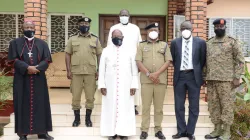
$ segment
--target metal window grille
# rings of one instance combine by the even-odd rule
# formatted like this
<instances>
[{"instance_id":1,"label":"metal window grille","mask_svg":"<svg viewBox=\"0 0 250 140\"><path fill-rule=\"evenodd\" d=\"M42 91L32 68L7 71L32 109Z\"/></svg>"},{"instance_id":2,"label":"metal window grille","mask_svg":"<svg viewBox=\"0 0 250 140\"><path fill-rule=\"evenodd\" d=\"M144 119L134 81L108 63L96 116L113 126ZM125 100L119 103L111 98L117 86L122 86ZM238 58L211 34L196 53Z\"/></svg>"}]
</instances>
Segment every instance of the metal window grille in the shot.
<instances>
[{"instance_id":1,"label":"metal window grille","mask_svg":"<svg viewBox=\"0 0 250 140\"><path fill-rule=\"evenodd\" d=\"M180 28L181 23L185 21L185 16L179 15L174 15L174 28L173 39L180 37L181 37L181 33Z\"/></svg>"}]
</instances>

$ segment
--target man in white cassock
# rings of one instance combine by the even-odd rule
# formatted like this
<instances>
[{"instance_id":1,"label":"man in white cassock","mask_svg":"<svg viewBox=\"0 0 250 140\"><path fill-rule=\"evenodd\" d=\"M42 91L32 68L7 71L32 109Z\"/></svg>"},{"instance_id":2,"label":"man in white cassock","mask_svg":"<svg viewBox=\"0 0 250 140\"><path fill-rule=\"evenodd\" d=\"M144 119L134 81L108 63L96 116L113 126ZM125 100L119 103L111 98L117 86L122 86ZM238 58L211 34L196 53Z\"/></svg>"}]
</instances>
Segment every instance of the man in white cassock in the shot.
<instances>
[{"instance_id":1,"label":"man in white cassock","mask_svg":"<svg viewBox=\"0 0 250 140\"><path fill-rule=\"evenodd\" d=\"M121 31L117 29L112 32L112 44L108 46L103 50L100 62L99 71L98 89L100 89L102 94L102 103L101 122L100 127L102 136L108 136L110 140L116 139L118 136L122 139L128 139L128 136L136 135L136 122L134 112L134 97L135 93L138 88L138 69L136 63L134 54L130 52L129 46L123 45L123 36Z\"/></svg>"},{"instance_id":2,"label":"man in white cassock","mask_svg":"<svg viewBox=\"0 0 250 140\"><path fill-rule=\"evenodd\" d=\"M140 28L137 25L130 23L129 22L130 15L128 10L121 10L119 14L120 23L117 24L111 27L109 33L108 41L107 46L112 45L111 33L116 29L118 29L122 31L124 37L123 44L124 45L129 49L130 49L129 53L133 52L135 56L136 55L138 43L139 44L142 40L140 32ZM139 113L136 108L136 107L141 105L141 89L140 78L138 78L139 80L139 86L137 92L136 90L135 99L135 114L138 115Z\"/></svg>"}]
</instances>

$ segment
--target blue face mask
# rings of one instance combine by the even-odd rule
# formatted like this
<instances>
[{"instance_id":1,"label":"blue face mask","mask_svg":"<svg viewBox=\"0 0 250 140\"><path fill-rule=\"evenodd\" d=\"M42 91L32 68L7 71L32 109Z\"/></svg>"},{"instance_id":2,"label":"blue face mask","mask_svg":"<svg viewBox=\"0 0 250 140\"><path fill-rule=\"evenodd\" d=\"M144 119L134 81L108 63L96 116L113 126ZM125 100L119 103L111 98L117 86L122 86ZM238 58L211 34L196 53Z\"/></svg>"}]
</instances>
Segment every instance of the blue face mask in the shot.
<instances>
[{"instance_id":1,"label":"blue face mask","mask_svg":"<svg viewBox=\"0 0 250 140\"><path fill-rule=\"evenodd\" d=\"M121 46L122 44L122 42L123 40L117 37L113 38L112 39L113 44L117 46Z\"/></svg>"},{"instance_id":2,"label":"blue face mask","mask_svg":"<svg viewBox=\"0 0 250 140\"><path fill-rule=\"evenodd\" d=\"M84 26L79 26L79 30L80 30L82 34L83 32L83 34L88 32L90 28L91 27L87 26L83 25Z\"/></svg>"}]
</instances>

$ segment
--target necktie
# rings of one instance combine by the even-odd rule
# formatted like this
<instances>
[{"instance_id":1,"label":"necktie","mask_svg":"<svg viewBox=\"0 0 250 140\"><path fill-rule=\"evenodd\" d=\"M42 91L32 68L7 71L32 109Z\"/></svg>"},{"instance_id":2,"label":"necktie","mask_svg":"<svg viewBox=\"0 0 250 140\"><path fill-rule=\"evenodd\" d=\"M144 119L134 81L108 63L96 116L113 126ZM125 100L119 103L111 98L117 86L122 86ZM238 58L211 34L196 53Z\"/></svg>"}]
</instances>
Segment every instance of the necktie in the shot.
<instances>
[{"instance_id":1,"label":"necktie","mask_svg":"<svg viewBox=\"0 0 250 140\"><path fill-rule=\"evenodd\" d=\"M186 70L188 68L189 54L189 50L188 46L189 40L188 40L186 41L185 42L184 56L183 63L183 68Z\"/></svg>"}]
</instances>

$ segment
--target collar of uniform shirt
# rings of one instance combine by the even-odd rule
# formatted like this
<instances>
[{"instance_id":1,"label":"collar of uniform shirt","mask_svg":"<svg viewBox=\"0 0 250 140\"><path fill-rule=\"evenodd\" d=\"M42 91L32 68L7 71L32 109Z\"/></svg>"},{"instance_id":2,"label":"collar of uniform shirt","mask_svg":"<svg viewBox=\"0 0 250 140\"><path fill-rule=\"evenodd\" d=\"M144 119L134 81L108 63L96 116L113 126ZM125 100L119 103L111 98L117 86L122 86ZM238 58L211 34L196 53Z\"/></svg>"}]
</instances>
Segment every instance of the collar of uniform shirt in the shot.
<instances>
[{"instance_id":1,"label":"collar of uniform shirt","mask_svg":"<svg viewBox=\"0 0 250 140\"><path fill-rule=\"evenodd\" d=\"M148 40L147 39L147 43L152 43L152 41ZM157 39L159 40L155 41L157 43L161 40Z\"/></svg>"},{"instance_id":2,"label":"collar of uniform shirt","mask_svg":"<svg viewBox=\"0 0 250 140\"><path fill-rule=\"evenodd\" d=\"M78 33L78 38L79 36L86 37L91 37L91 33L89 33L86 35L84 35L80 33Z\"/></svg>"}]
</instances>

